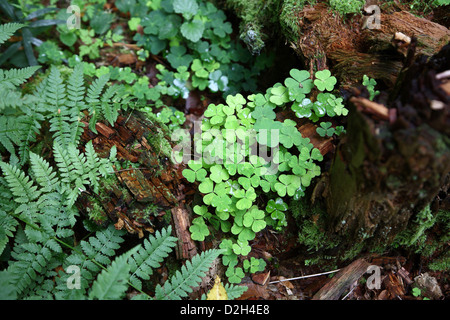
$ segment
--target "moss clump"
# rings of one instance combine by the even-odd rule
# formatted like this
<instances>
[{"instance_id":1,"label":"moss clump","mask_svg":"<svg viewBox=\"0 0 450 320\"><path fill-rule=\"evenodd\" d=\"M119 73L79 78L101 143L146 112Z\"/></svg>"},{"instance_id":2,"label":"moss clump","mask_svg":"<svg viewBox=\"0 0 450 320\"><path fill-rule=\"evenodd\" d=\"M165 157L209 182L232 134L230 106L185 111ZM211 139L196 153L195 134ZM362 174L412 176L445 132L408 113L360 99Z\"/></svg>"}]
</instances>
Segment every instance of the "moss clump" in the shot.
<instances>
[{"instance_id":1,"label":"moss clump","mask_svg":"<svg viewBox=\"0 0 450 320\"><path fill-rule=\"evenodd\" d=\"M318 203L312 204L304 197L298 200L292 200L290 206L292 210L292 214L296 221L299 229L298 238L299 243L306 246L309 252L315 252L335 248L339 243L340 239L326 233L325 230L326 212Z\"/></svg>"},{"instance_id":2,"label":"moss clump","mask_svg":"<svg viewBox=\"0 0 450 320\"><path fill-rule=\"evenodd\" d=\"M355 13L360 12L364 5L365 1L361 0L350 0L346 1L338 0L330 0L329 3L330 7L334 10L338 12L343 16L350 13Z\"/></svg>"}]
</instances>

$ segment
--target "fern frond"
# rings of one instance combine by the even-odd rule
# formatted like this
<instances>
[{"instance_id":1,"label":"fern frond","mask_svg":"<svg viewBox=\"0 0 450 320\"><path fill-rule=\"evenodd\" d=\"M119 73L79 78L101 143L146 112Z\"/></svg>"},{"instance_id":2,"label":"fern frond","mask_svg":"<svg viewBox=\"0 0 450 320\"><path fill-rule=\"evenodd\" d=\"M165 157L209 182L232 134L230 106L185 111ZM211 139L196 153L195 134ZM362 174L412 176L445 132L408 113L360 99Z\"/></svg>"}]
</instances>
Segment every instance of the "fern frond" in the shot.
<instances>
[{"instance_id":1,"label":"fern frond","mask_svg":"<svg viewBox=\"0 0 450 320\"><path fill-rule=\"evenodd\" d=\"M118 96L120 86L114 85L107 88L101 99L101 112L105 119L109 122L112 127L117 119L118 115L118 111L120 108L120 103L117 102L120 101L120 96Z\"/></svg>"},{"instance_id":2,"label":"fern frond","mask_svg":"<svg viewBox=\"0 0 450 320\"><path fill-rule=\"evenodd\" d=\"M135 248L116 258L107 268L108 269L102 271L92 285L92 289L89 295L89 299L108 300L117 300L122 299L125 295L128 285L127 281L130 275L130 266L127 262L129 257L135 250Z\"/></svg>"},{"instance_id":3,"label":"fern frond","mask_svg":"<svg viewBox=\"0 0 450 320\"><path fill-rule=\"evenodd\" d=\"M38 210L44 214L39 215L37 222L42 230L47 233L61 239L71 237L74 233L73 228L76 222L76 216L78 215L78 211L74 207L69 205L68 203L66 194L56 191L54 192L46 193L39 198L38 205ZM53 246L52 250L59 252L60 245L56 242Z\"/></svg>"},{"instance_id":4,"label":"fern frond","mask_svg":"<svg viewBox=\"0 0 450 320\"><path fill-rule=\"evenodd\" d=\"M61 181L65 183L70 184L71 180L71 174L70 174L73 168L72 162L67 150L62 147L62 145L57 142L54 142L53 146L53 150L54 158L62 179Z\"/></svg>"},{"instance_id":5,"label":"fern frond","mask_svg":"<svg viewBox=\"0 0 450 320\"><path fill-rule=\"evenodd\" d=\"M227 294L229 300L233 300L237 299L242 296L242 294L246 292L248 289L248 287L246 286L230 284L231 283L227 283L224 287Z\"/></svg>"},{"instance_id":6,"label":"fern frond","mask_svg":"<svg viewBox=\"0 0 450 320\"><path fill-rule=\"evenodd\" d=\"M77 115L83 110L87 108L84 102L85 90L83 70L83 64L78 64L74 69L67 82L67 105L70 107L72 115Z\"/></svg>"},{"instance_id":7,"label":"fern frond","mask_svg":"<svg viewBox=\"0 0 450 320\"><path fill-rule=\"evenodd\" d=\"M18 133L20 141L18 145L18 152L20 159L20 164L27 162L29 157L30 143L35 142L40 131L41 127L41 123L46 118L36 110L32 110L27 106L21 106L21 110L25 111L23 116L18 117L18 121L20 125Z\"/></svg>"},{"instance_id":8,"label":"fern frond","mask_svg":"<svg viewBox=\"0 0 450 320\"><path fill-rule=\"evenodd\" d=\"M125 240L121 237L126 233L122 230L116 230L114 226L112 224L107 228L97 232L95 236L90 237L88 241L82 241L80 244L84 254L83 259L83 264L79 267L88 271L85 275L89 279L93 279L93 276L100 271L100 266L92 261L95 261L104 266L108 266L111 262L110 258L115 254L116 250L120 248L120 244Z\"/></svg>"},{"instance_id":9,"label":"fern frond","mask_svg":"<svg viewBox=\"0 0 450 320\"><path fill-rule=\"evenodd\" d=\"M0 300L15 300L17 299L17 295L16 288L15 286L11 284L12 280L12 276L11 273L6 270L2 270L1 272L0 270L0 288L2 288L2 290L0 290Z\"/></svg>"},{"instance_id":10,"label":"fern frond","mask_svg":"<svg viewBox=\"0 0 450 320\"><path fill-rule=\"evenodd\" d=\"M13 199L19 203L27 203L32 202L38 198L41 194L41 192L37 190L37 187L33 185L33 181L21 170L9 164L4 162L0 162L0 166L10 189L15 198Z\"/></svg>"},{"instance_id":11,"label":"fern frond","mask_svg":"<svg viewBox=\"0 0 450 320\"><path fill-rule=\"evenodd\" d=\"M17 117L11 116L2 116L0 119L0 144L9 152L11 157L10 162L13 163L17 163L19 162L14 145L15 144L19 144L20 140L17 127L20 125Z\"/></svg>"},{"instance_id":12,"label":"fern frond","mask_svg":"<svg viewBox=\"0 0 450 320\"><path fill-rule=\"evenodd\" d=\"M59 184L59 180L56 173L47 161L38 155L34 153L30 152L30 159L31 167L33 171L36 182L41 186L41 192L50 192L57 189Z\"/></svg>"},{"instance_id":13,"label":"fern frond","mask_svg":"<svg viewBox=\"0 0 450 320\"><path fill-rule=\"evenodd\" d=\"M88 103L88 107L89 113L91 117L89 124L89 129L95 133L97 133L95 126L98 119L102 114L101 107L101 103L100 96L109 79L110 75L108 74L104 74L98 78L92 83L88 89L87 97L86 98L86 102Z\"/></svg>"},{"instance_id":14,"label":"fern frond","mask_svg":"<svg viewBox=\"0 0 450 320\"><path fill-rule=\"evenodd\" d=\"M198 286L213 262L222 252L222 250L214 249L210 249L199 254L193 257L191 261L187 261L185 265L181 269L181 271L177 271L175 275L171 279L166 281L162 287L158 285L155 290L155 299L160 300L179 300L182 298L187 296L192 291L194 287Z\"/></svg>"},{"instance_id":15,"label":"fern frond","mask_svg":"<svg viewBox=\"0 0 450 320\"><path fill-rule=\"evenodd\" d=\"M20 246L16 245L10 255L16 260L11 263L8 270L12 275L12 279L11 283L16 287L19 294L23 292L38 278L38 274L46 270L46 266L52 257L52 253L50 249L39 243L22 243ZM21 248L18 252L17 248Z\"/></svg>"},{"instance_id":16,"label":"fern frond","mask_svg":"<svg viewBox=\"0 0 450 320\"><path fill-rule=\"evenodd\" d=\"M17 220L12 217L12 216L1 210L0 211L0 255L2 254L9 240L9 238L13 237L15 231L18 224Z\"/></svg>"},{"instance_id":17,"label":"fern frond","mask_svg":"<svg viewBox=\"0 0 450 320\"><path fill-rule=\"evenodd\" d=\"M40 96L44 101L47 109L52 117L61 112L65 114L67 106L66 105L67 100L66 87L64 83L59 70L56 66L52 66L50 70L50 74L47 78L46 85L44 90Z\"/></svg>"},{"instance_id":18,"label":"fern frond","mask_svg":"<svg viewBox=\"0 0 450 320\"><path fill-rule=\"evenodd\" d=\"M148 280L153 272L153 269L159 268L161 263L175 247L178 240L177 238L171 236L171 229L170 225L167 229L163 229L159 232L158 230L153 237L151 234L148 239L144 240L143 245L138 251L129 258L128 263L131 267L131 275L129 280L132 285L139 289L142 289L142 280Z\"/></svg>"},{"instance_id":19,"label":"fern frond","mask_svg":"<svg viewBox=\"0 0 450 320\"><path fill-rule=\"evenodd\" d=\"M6 70L0 69L0 87L8 89L13 89L27 81L27 79L31 77L41 66L32 66L19 69L14 69Z\"/></svg>"},{"instance_id":20,"label":"fern frond","mask_svg":"<svg viewBox=\"0 0 450 320\"><path fill-rule=\"evenodd\" d=\"M12 36L16 31L25 26L24 24L16 23L8 23L6 24L0 25L0 44L2 44Z\"/></svg>"},{"instance_id":21,"label":"fern frond","mask_svg":"<svg viewBox=\"0 0 450 320\"><path fill-rule=\"evenodd\" d=\"M62 273L58 279L58 283L56 296L60 299L66 299L69 297L76 298L80 298L84 296L91 283L103 268L111 264L111 259L120 247L120 243L124 241L123 237L126 231L122 230L116 230L113 224L107 227L107 228L97 232L95 236L91 236L88 241L84 240L80 243L79 250L75 251L64 260L64 268L66 271L68 266L73 265L80 267L81 277L80 290L69 290L67 287L67 280L70 275L66 273Z\"/></svg>"}]
</instances>

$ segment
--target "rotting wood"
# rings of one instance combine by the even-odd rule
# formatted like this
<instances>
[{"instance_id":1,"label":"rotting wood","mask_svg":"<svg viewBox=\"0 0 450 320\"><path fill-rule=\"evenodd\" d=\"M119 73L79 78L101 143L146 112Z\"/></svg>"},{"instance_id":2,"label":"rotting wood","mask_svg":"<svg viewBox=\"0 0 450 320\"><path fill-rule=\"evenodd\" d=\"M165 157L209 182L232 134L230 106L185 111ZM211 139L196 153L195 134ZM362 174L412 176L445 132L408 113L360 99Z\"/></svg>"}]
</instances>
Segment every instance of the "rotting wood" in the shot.
<instances>
[{"instance_id":1,"label":"rotting wood","mask_svg":"<svg viewBox=\"0 0 450 320\"><path fill-rule=\"evenodd\" d=\"M194 242L191 238L189 230L190 224L189 215L186 209L182 204L178 206L171 209L173 221L175 228L175 232L179 240L178 244L177 255L178 258L187 259L189 260L197 254L197 250L196 246Z\"/></svg>"},{"instance_id":2,"label":"rotting wood","mask_svg":"<svg viewBox=\"0 0 450 320\"><path fill-rule=\"evenodd\" d=\"M144 231L153 232L157 228L168 223L163 221L163 216L172 208L178 206L181 199L180 195L183 164L174 164L168 160L165 154L158 149L158 145L153 145L148 140L153 139L165 139L170 145L170 140L165 136L158 123L147 120L144 115L134 111L131 115L124 116L120 115L113 127L106 123L96 122L97 134L89 129L88 123L84 118L85 129L81 139L81 145L85 145L88 141L92 141L93 146L100 157L108 157L113 146L117 147L117 159L123 164L128 163L127 168L115 168L115 173L106 180L102 180L99 194L83 193L79 198L78 205L81 211L91 216L95 212L95 222L103 224L110 220L115 224L116 228L123 228L142 237ZM129 165L133 162L133 168Z\"/></svg>"},{"instance_id":3,"label":"rotting wood","mask_svg":"<svg viewBox=\"0 0 450 320\"><path fill-rule=\"evenodd\" d=\"M342 269L326 284L313 296L312 300L338 300L347 289L356 281L362 276L366 273L367 269L370 265L366 260L362 259L358 259L346 267Z\"/></svg>"},{"instance_id":4,"label":"rotting wood","mask_svg":"<svg viewBox=\"0 0 450 320\"><path fill-rule=\"evenodd\" d=\"M450 96L441 88L446 79L436 79L436 75L450 69L450 45L446 45L437 55L430 57L420 56L399 75L398 81L386 102L380 117L360 112L355 105L363 98L368 99L364 94L351 100L350 109L347 126L347 134L338 147L328 175L329 181L327 192L324 196L329 216L328 222L332 232L345 236L349 243L364 241L368 247L391 242L399 232L405 229L410 220L435 198L450 171L450 153L448 137L450 133ZM443 106L437 109L430 103L435 100ZM389 110L387 118L385 110Z\"/></svg>"}]
</instances>

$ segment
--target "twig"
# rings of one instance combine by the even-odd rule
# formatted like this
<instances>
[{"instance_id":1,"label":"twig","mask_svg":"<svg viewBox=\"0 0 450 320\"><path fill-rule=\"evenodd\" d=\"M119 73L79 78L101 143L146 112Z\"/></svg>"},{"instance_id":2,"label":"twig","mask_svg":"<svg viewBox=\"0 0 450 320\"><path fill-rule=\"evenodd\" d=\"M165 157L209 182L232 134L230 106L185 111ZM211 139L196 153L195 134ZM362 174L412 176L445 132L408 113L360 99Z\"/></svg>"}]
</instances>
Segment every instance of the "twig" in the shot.
<instances>
[{"instance_id":1,"label":"twig","mask_svg":"<svg viewBox=\"0 0 450 320\"><path fill-rule=\"evenodd\" d=\"M269 282L269 284L277 283L287 281L302 279L307 278L319 276L333 273L337 272L341 269L336 269L336 270L325 272L317 274L308 275L299 277L292 278L279 280L275 281Z\"/></svg>"}]
</instances>

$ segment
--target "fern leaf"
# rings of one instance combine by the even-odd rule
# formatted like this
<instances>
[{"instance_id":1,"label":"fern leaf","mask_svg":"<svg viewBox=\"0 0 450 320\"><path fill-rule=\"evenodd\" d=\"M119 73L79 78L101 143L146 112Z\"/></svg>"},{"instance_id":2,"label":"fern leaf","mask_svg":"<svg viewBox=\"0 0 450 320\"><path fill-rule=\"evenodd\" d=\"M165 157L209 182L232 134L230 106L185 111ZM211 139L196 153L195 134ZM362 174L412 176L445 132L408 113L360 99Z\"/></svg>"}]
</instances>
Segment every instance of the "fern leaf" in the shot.
<instances>
[{"instance_id":1,"label":"fern leaf","mask_svg":"<svg viewBox=\"0 0 450 320\"><path fill-rule=\"evenodd\" d=\"M8 88L13 89L27 81L41 66L32 66L19 69L13 68L15 69L6 70L0 69L0 83L4 88Z\"/></svg>"},{"instance_id":2,"label":"fern leaf","mask_svg":"<svg viewBox=\"0 0 450 320\"><path fill-rule=\"evenodd\" d=\"M8 270L12 275L12 284L16 287L19 294L25 291L37 278L39 273L44 272L46 266L52 257L52 251L40 243L23 243L19 246L17 244L14 248L15 250L11 252L11 256L16 260L11 263ZM17 251L18 246L20 248L20 252Z\"/></svg>"},{"instance_id":3,"label":"fern leaf","mask_svg":"<svg viewBox=\"0 0 450 320\"><path fill-rule=\"evenodd\" d=\"M2 270L4 271L0 271L0 300L16 300L17 298L17 293L16 288L15 286L11 284L12 277L11 272L6 271L8 270Z\"/></svg>"},{"instance_id":4,"label":"fern leaf","mask_svg":"<svg viewBox=\"0 0 450 320\"><path fill-rule=\"evenodd\" d=\"M16 31L25 26L25 25L18 23L8 23L6 24L0 25L0 44L2 44L12 36Z\"/></svg>"},{"instance_id":5,"label":"fern leaf","mask_svg":"<svg viewBox=\"0 0 450 320\"><path fill-rule=\"evenodd\" d=\"M20 124L19 130L20 142L18 145L19 149L18 151L20 158L20 164L27 162L29 157L30 143L35 142L41 128L41 123L46 118L36 110L32 110L27 106L22 105L21 109L25 114L19 117L18 120Z\"/></svg>"},{"instance_id":6,"label":"fern leaf","mask_svg":"<svg viewBox=\"0 0 450 320\"><path fill-rule=\"evenodd\" d=\"M58 142L54 142L53 147L54 157L63 182L68 183L72 182L71 181L70 173L73 168L73 166L69 155L68 154L67 150L62 147Z\"/></svg>"},{"instance_id":7,"label":"fern leaf","mask_svg":"<svg viewBox=\"0 0 450 320\"><path fill-rule=\"evenodd\" d=\"M192 292L192 288L198 286L213 262L222 252L222 250L214 249L210 249L199 254L193 257L191 261L187 261L185 265L181 269L181 271L177 271L175 275L169 280L165 282L162 288L159 284L155 290L155 299L160 300L179 300Z\"/></svg>"},{"instance_id":8,"label":"fern leaf","mask_svg":"<svg viewBox=\"0 0 450 320\"><path fill-rule=\"evenodd\" d=\"M5 212L1 210L0 211L0 255L1 255L5 248L9 240L9 238L13 237L13 232L15 232L18 224L17 220L12 217Z\"/></svg>"},{"instance_id":9,"label":"fern leaf","mask_svg":"<svg viewBox=\"0 0 450 320\"><path fill-rule=\"evenodd\" d=\"M94 133L98 133L97 132L95 125L98 119L102 114L101 107L101 103L100 96L104 88L109 80L110 74L104 74L98 78L92 83L88 89L86 100L88 104L88 108L91 118L89 123L89 127Z\"/></svg>"},{"instance_id":10,"label":"fern leaf","mask_svg":"<svg viewBox=\"0 0 450 320\"><path fill-rule=\"evenodd\" d=\"M65 116L67 114L66 105L67 100L66 87L61 76L60 72L58 68L53 65L50 70L50 73L46 80L44 91L41 93L39 95L46 105L46 110L50 112L52 116L62 112Z\"/></svg>"},{"instance_id":11,"label":"fern leaf","mask_svg":"<svg viewBox=\"0 0 450 320\"><path fill-rule=\"evenodd\" d=\"M38 191L36 186L33 186L33 181L21 170L7 163L0 162L0 166L2 169L6 180L11 191L14 196L15 201L19 203L28 203L33 201L39 197L42 192Z\"/></svg>"},{"instance_id":12,"label":"fern leaf","mask_svg":"<svg viewBox=\"0 0 450 320\"><path fill-rule=\"evenodd\" d=\"M83 70L83 64L77 64L74 69L67 82L67 97L68 99L67 104L71 109L71 113L74 115L78 115L79 111L80 112L86 108L84 101L85 91L84 79Z\"/></svg>"},{"instance_id":13,"label":"fern leaf","mask_svg":"<svg viewBox=\"0 0 450 320\"><path fill-rule=\"evenodd\" d=\"M233 300L237 299L242 296L242 294L246 292L248 289L248 287L246 286L230 284L231 283L227 283L224 287L227 293L227 294L229 300Z\"/></svg>"},{"instance_id":14,"label":"fern leaf","mask_svg":"<svg viewBox=\"0 0 450 320\"><path fill-rule=\"evenodd\" d=\"M113 126L118 116L118 111L120 108L120 104L113 100L116 100L121 98L116 96L119 91L119 86L115 85L107 88L104 94L101 99L101 111L106 120L109 122L111 126Z\"/></svg>"},{"instance_id":15,"label":"fern leaf","mask_svg":"<svg viewBox=\"0 0 450 320\"><path fill-rule=\"evenodd\" d=\"M92 289L89 295L89 299L108 300L118 300L123 298L128 287L127 281L130 275L130 266L127 262L129 256L137 249L135 248L116 258L107 269L101 272L92 286Z\"/></svg>"},{"instance_id":16,"label":"fern leaf","mask_svg":"<svg viewBox=\"0 0 450 320\"><path fill-rule=\"evenodd\" d=\"M96 232L95 236L91 236L88 241L82 240L80 244L82 254L79 250L75 251L65 259L64 269L67 270L68 265L74 265L79 267L81 272L80 279L81 281L80 286L81 286L80 290L67 290L67 280L70 275L66 273L62 273L58 279L57 293L55 294L61 299L67 299L68 297L79 298L85 294L91 283L102 269L102 266L105 267L111 264L111 259L120 247L120 243L124 241L123 237L126 231L122 230L116 230L113 224L104 229Z\"/></svg>"},{"instance_id":17,"label":"fern leaf","mask_svg":"<svg viewBox=\"0 0 450 320\"><path fill-rule=\"evenodd\" d=\"M13 89L27 81L27 79L31 77L41 66L32 66L19 69L14 69L6 70L0 69L0 87L8 89Z\"/></svg>"},{"instance_id":18,"label":"fern leaf","mask_svg":"<svg viewBox=\"0 0 450 320\"><path fill-rule=\"evenodd\" d=\"M176 245L177 238L171 236L171 226L166 229L162 229L161 232L157 231L154 236L150 235L148 239L144 240L143 246L133 255L129 258L128 263L131 267L130 283L134 285L138 290L142 288L142 280L148 280L153 272L152 268L154 269L160 267L160 263L164 260Z\"/></svg>"},{"instance_id":19,"label":"fern leaf","mask_svg":"<svg viewBox=\"0 0 450 320\"><path fill-rule=\"evenodd\" d=\"M48 162L37 154L30 152L30 157L31 167L33 171L36 182L42 187L41 192L50 192L57 189L59 184L59 180L56 174Z\"/></svg>"}]
</instances>

